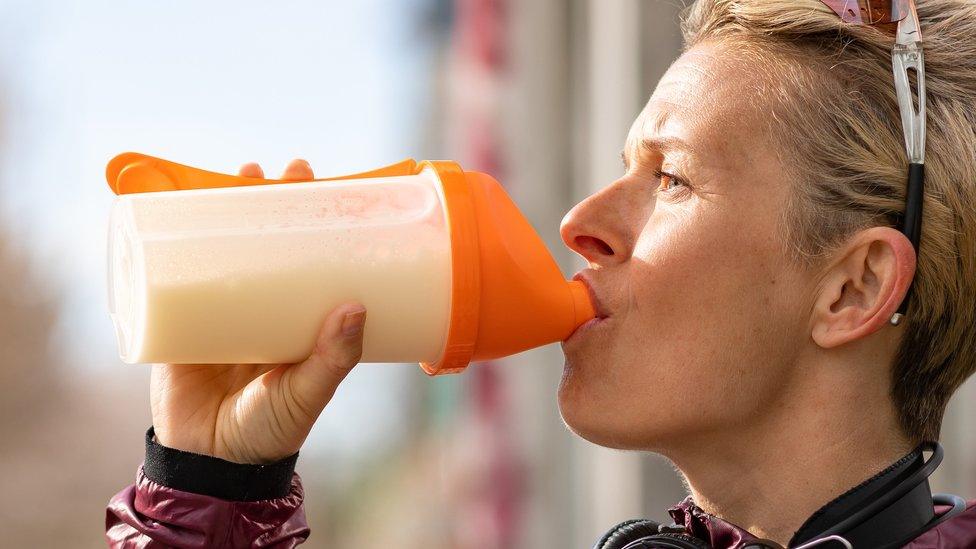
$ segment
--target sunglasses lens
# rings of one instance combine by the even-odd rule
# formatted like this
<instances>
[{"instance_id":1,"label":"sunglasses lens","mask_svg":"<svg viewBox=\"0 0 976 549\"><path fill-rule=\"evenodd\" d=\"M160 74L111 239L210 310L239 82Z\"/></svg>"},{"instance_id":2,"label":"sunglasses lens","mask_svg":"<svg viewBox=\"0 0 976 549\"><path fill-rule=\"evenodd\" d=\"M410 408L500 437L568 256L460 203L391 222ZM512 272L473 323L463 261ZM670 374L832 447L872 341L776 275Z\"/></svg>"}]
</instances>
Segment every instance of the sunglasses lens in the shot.
<instances>
[{"instance_id":1,"label":"sunglasses lens","mask_svg":"<svg viewBox=\"0 0 976 549\"><path fill-rule=\"evenodd\" d=\"M831 8L845 22L855 24L873 25L891 23L899 21L907 16L909 8L909 0L821 0L824 4Z\"/></svg>"}]
</instances>

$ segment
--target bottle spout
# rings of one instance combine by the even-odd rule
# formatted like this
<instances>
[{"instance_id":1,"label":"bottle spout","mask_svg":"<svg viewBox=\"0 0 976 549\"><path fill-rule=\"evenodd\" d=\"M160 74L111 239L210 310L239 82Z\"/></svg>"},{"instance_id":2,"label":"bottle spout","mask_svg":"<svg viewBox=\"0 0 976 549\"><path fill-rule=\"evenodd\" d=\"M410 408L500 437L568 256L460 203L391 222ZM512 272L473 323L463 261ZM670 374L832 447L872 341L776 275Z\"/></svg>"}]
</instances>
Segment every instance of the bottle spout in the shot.
<instances>
[{"instance_id":1,"label":"bottle spout","mask_svg":"<svg viewBox=\"0 0 976 549\"><path fill-rule=\"evenodd\" d=\"M453 263L455 288L452 300L452 322L444 357L434 364L421 364L429 374L460 372L471 361L494 359L567 339L580 325L596 316L588 290L582 280L567 281L541 238L497 181L483 173L461 171L455 166L451 170L438 169L445 191L445 206L452 221Z\"/></svg>"},{"instance_id":2,"label":"bottle spout","mask_svg":"<svg viewBox=\"0 0 976 549\"><path fill-rule=\"evenodd\" d=\"M568 282L573 298L575 318L574 322L575 326L574 329L594 318L596 314L589 290L583 282L578 280L573 280Z\"/></svg>"}]
</instances>

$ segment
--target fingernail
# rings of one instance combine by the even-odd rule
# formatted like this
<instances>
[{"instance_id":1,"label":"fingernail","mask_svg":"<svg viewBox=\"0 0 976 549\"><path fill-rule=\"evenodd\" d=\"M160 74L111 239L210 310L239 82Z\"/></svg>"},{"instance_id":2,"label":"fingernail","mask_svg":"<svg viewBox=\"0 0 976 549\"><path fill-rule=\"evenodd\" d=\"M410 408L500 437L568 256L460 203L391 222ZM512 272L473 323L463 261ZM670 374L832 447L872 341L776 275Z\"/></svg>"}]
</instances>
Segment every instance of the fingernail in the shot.
<instances>
[{"instance_id":1,"label":"fingernail","mask_svg":"<svg viewBox=\"0 0 976 549\"><path fill-rule=\"evenodd\" d=\"M348 337L355 336L362 332L366 315L366 309L362 309L357 311L346 313L343 320L341 328L342 334Z\"/></svg>"}]
</instances>

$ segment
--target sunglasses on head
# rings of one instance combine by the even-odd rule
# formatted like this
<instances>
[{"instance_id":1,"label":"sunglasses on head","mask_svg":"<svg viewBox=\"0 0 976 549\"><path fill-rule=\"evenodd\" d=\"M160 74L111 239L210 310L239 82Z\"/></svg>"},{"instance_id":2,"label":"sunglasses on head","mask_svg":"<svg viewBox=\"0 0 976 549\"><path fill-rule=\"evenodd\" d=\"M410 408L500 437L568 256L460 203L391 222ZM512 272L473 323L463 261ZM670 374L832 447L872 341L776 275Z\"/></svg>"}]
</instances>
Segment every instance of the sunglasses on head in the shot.
<instances>
[{"instance_id":1,"label":"sunglasses on head","mask_svg":"<svg viewBox=\"0 0 976 549\"><path fill-rule=\"evenodd\" d=\"M892 61L895 86L905 140L909 168L905 211L900 220L900 230L911 242L918 257L921 227L924 178L925 128L925 109L926 105L924 64L920 28L914 0L821 0L846 23L884 27L896 25L896 39L892 51ZM905 315L911 292L911 287L890 321L892 325L897 325ZM909 72L915 72L914 91Z\"/></svg>"},{"instance_id":2,"label":"sunglasses on head","mask_svg":"<svg viewBox=\"0 0 976 549\"><path fill-rule=\"evenodd\" d=\"M820 0L833 10L845 23L873 25L896 23L907 17L912 7L909 0L889 0L885 1L871 0Z\"/></svg>"}]
</instances>

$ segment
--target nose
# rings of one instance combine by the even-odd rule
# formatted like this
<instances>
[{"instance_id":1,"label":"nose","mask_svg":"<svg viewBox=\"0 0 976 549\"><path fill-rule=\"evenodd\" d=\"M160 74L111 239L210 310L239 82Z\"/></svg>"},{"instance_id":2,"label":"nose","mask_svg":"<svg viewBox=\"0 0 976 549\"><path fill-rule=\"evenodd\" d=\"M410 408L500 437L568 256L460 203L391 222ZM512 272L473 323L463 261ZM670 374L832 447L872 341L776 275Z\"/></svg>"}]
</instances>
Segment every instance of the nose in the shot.
<instances>
[{"instance_id":1,"label":"nose","mask_svg":"<svg viewBox=\"0 0 976 549\"><path fill-rule=\"evenodd\" d=\"M622 198L622 189L615 185L611 185L580 202L565 215L560 225L560 234L565 245L585 259L593 267L604 267L627 260L632 252L626 229L627 212L620 202Z\"/></svg>"}]
</instances>

